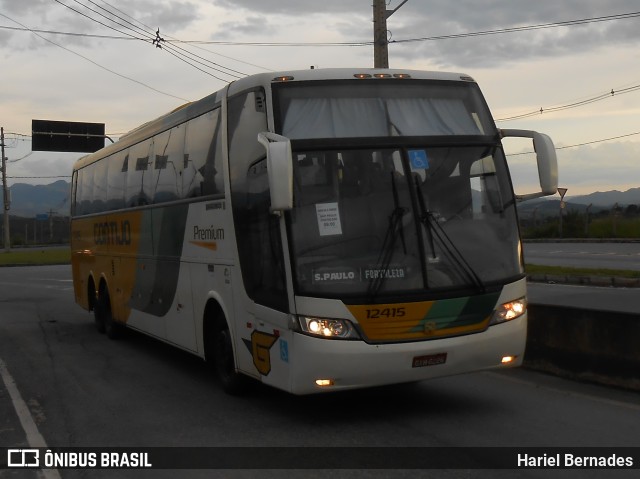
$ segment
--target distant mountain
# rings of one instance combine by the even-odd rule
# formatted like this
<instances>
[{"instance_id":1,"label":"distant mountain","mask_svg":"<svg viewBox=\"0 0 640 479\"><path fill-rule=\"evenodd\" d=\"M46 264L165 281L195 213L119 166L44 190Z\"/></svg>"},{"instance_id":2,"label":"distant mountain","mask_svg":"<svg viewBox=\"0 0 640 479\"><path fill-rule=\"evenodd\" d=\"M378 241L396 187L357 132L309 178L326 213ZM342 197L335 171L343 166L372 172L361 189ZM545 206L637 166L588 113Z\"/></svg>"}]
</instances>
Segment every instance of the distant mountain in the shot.
<instances>
[{"instance_id":1,"label":"distant mountain","mask_svg":"<svg viewBox=\"0 0 640 479\"><path fill-rule=\"evenodd\" d=\"M555 198L544 200L534 200L516 204L521 218L536 218L541 219L550 216L558 216L560 207L560 200L556 196ZM565 214L571 212L576 211L582 213L586 211L588 204L575 203L571 201L565 201L566 205L564 210ZM590 214L596 214L603 210L609 210L612 206L601 206L593 204L590 210Z\"/></svg>"},{"instance_id":2,"label":"distant mountain","mask_svg":"<svg viewBox=\"0 0 640 479\"><path fill-rule=\"evenodd\" d=\"M602 210L609 210L617 203L619 207L623 208L629 205L640 205L640 188L632 188L632 189L622 192L616 190L604 192L597 192L585 195L570 197L565 197L566 208L564 212L575 211L584 212L591 204L590 213L596 213ZM527 216L531 216L535 215L540 217L557 215L560 207L560 200L557 195L552 197L545 197L520 203L518 203L518 211Z\"/></svg>"},{"instance_id":3,"label":"distant mountain","mask_svg":"<svg viewBox=\"0 0 640 479\"><path fill-rule=\"evenodd\" d=\"M60 215L65 216L69 215L69 205L70 183L63 180L60 180L48 185L32 185L20 183L16 183L9 188L11 193L11 215L26 217L33 217L38 214L47 214L51 211Z\"/></svg>"},{"instance_id":4,"label":"distant mountain","mask_svg":"<svg viewBox=\"0 0 640 479\"><path fill-rule=\"evenodd\" d=\"M17 216L32 217L38 214L45 214L51 210L60 215L66 216L69 212L69 205L70 183L62 180L46 185L33 185L18 183L11 186L11 214ZM609 209L617 203L621 208L632 204L640 206L640 187L630 189L624 192L616 191L597 192L587 195L566 197L567 211L573 210L584 211L588 205L592 204L591 212L595 213L602 209ZM543 198L529 201L518 204L518 210L522 213L536 214L541 217L549 215L556 215L559 208L559 198L555 196L550 198Z\"/></svg>"},{"instance_id":5,"label":"distant mountain","mask_svg":"<svg viewBox=\"0 0 640 479\"><path fill-rule=\"evenodd\" d=\"M637 205L640 204L640 187L638 188L633 188L626 191L622 192L616 190L604 192L597 192L582 196L568 197L567 201L574 203L587 205L592 204L596 206L606 207L609 208L618 203L619 206L627 206L633 204Z\"/></svg>"}]
</instances>

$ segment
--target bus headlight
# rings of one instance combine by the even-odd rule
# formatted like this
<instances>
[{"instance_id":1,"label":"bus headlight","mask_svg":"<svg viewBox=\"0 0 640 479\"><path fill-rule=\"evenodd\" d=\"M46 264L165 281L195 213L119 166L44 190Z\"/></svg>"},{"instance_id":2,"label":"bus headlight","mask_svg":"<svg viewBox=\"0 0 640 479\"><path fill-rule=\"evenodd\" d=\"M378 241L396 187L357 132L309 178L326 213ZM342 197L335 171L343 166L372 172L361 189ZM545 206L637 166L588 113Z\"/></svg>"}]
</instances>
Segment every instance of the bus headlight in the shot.
<instances>
[{"instance_id":1,"label":"bus headlight","mask_svg":"<svg viewBox=\"0 0 640 479\"><path fill-rule=\"evenodd\" d=\"M303 316L298 316L298 322L302 333L318 337L340 339L360 339L358 334L354 327L348 320L340 319L332 319Z\"/></svg>"},{"instance_id":2,"label":"bus headlight","mask_svg":"<svg viewBox=\"0 0 640 479\"><path fill-rule=\"evenodd\" d=\"M527 309L527 301L525 297L505 303L497 307L494 312L489 325L497 324L515 319L523 315Z\"/></svg>"}]
</instances>

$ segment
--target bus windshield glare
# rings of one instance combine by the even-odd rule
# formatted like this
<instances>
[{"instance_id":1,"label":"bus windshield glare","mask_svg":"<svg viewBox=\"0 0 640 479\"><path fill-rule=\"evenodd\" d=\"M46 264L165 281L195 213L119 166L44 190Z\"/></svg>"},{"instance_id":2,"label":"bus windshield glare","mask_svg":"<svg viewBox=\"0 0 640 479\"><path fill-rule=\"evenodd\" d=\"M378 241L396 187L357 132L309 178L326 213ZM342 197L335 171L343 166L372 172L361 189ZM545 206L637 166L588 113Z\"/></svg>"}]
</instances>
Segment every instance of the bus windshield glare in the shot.
<instances>
[{"instance_id":1,"label":"bus windshield glare","mask_svg":"<svg viewBox=\"0 0 640 479\"><path fill-rule=\"evenodd\" d=\"M365 88L288 86L279 90L282 135L294 138L294 208L289 215L289 227L296 293L302 295L382 302L385 296L425 298L425 292L436 297L459 295L463 291L482 292L523 276L514 199L503 153L487 110L473 84L459 83L451 86L420 84L394 88L393 83L370 86L376 93Z\"/></svg>"}]
</instances>

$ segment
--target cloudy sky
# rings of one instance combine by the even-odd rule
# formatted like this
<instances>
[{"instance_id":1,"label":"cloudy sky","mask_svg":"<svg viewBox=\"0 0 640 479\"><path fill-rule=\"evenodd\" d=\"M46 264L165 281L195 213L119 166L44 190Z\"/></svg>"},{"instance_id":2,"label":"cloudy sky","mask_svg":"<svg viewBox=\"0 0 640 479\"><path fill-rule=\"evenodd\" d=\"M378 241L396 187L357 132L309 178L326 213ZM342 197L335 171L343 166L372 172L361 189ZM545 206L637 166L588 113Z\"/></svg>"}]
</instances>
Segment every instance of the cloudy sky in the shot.
<instances>
[{"instance_id":1,"label":"cloudy sky","mask_svg":"<svg viewBox=\"0 0 640 479\"><path fill-rule=\"evenodd\" d=\"M0 0L0 126L5 128L9 183L47 184L61 178L68 179L77 154L31 152L31 119L105 122L107 133L115 138L142 123L159 116L188 101L199 99L241 76L267 71L338 67L371 67L373 63L371 0L112 0ZM551 135L558 149L561 185L569 189L568 196L592 192L640 187L640 6L636 0L409 0L388 21L390 67L404 69L445 70L468 73L479 82L499 127L534 129ZM532 154L509 156L517 193L533 191L537 177ZM181 40L157 49L152 43L158 29L163 40ZM505 145L511 154L527 151L527 146L515 141ZM403 0L391 0L388 9L396 8Z\"/></svg>"}]
</instances>

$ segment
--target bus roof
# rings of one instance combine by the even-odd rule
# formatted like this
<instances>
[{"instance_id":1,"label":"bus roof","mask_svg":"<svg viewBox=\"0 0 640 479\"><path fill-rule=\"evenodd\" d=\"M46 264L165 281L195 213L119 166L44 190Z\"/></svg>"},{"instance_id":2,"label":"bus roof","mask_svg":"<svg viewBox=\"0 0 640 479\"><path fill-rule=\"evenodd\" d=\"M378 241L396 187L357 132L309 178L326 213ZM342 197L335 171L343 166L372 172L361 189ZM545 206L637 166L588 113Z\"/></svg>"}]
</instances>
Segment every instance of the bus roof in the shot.
<instances>
[{"instance_id":1,"label":"bus roof","mask_svg":"<svg viewBox=\"0 0 640 479\"><path fill-rule=\"evenodd\" d=\"M429 80L468 81L474 81L470 76L463 73L428 71L401 69L344 68L330 68L272 72L253 75L235 81L230 85L229 94L241 91L256 85L263 85L283 81L303 81L348 80L369 78L390 79L398 78Z\"/></svg>"},{"instance_id":2,"label":"bus roof","mask_svg":"<svg viewBox=\"0 0 640 479\"><path fill-rule=\"evenodd\" d=\"M181 105L170 112L135 128L121 137L118 142L107 146L103 149L80 158L74 165L74 170L81 168L103 157L128 147L183 122L212 110L219 105L224 95L232 95L259 86L266 86L274 83L287 82L374 79L383 81L387 79L422 80L434 80L464 82L474 82L473 78L463 73L428 71L401 69L343 68L330 68L328 69L315 69L284 71L255 74L236 80L218 91L199 100Z\"/></svg>"}]
</instances>

